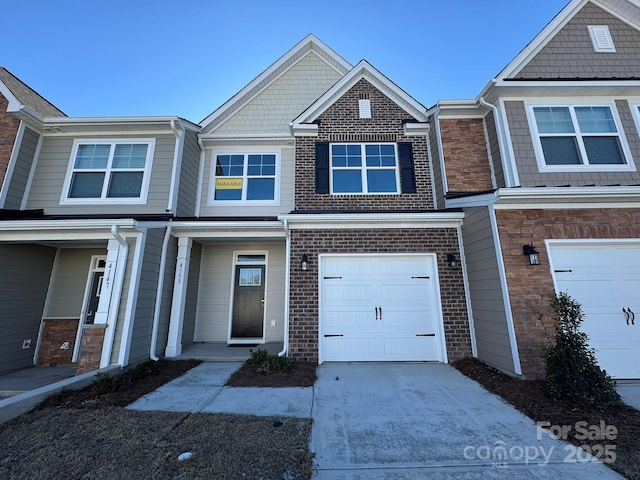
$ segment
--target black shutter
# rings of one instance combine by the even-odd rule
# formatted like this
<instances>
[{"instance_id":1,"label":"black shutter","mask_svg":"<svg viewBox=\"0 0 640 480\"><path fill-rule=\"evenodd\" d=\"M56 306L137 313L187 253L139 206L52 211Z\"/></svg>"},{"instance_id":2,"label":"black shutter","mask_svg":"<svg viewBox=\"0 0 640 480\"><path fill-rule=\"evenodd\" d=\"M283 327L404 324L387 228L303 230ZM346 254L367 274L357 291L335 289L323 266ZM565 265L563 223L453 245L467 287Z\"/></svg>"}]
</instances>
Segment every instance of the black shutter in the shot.
<instances>
[{"instance_id":1,"label":"black shutter","mask_svg":"<svg viewBox=\"0 0 640 480\"><path fill-rule=\"evenodd\" d=\"M398 149L400 169L401 189L402 193L416 193L417 189L416 186L412 148L412 144L408 142L398 142Z\"/></svg>"},{"instance_id":2,"label":"black shutter","mask_svg":"<svg viewBox=\"0 0 640 480\"><path fill-rule=\"evenodd\" d=\"M321 194L329 194L329 142L316 142L315 147L316 159L315 163L316 173L315 171L316 179L316 193Z\"/></svg>"}]
</instances>

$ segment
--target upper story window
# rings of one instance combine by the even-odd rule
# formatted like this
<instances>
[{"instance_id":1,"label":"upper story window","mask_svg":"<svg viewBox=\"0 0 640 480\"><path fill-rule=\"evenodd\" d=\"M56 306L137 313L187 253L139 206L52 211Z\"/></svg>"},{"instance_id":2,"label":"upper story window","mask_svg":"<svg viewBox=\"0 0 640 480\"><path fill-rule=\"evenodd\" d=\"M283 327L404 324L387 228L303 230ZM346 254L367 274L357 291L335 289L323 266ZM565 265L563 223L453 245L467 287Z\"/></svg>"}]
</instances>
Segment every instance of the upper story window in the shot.
<instances>
[{"instance_id":1,"label":"upper story window","mask_svg":"<svg viewBox=\"0 0 640 480\"><path fill-rule=\"evenodd\" d=\"M156 140L107 140L75 141L62 195L61 203L143 203L146 199L149 175Z\"/></svg>"},{"instance_id":2,"label":"upper story window","mask_svg":"<svg viewBox=\"0 0 640 480\"><path fill-rule=\"evenodd\" d=\"M279 166L278 161L279 155L275 153L225 153L223 154L214 154L213 183L211 199L215 202L224 202L228 204L234 202L243 202L274 204L277 200L278 190L277 174Z\"/></svg>"},{"instance_id":3,"label":"upper story window","mask_svg":"<svg viewBox=\"0 0 640 480\"><path fill-rule=\"evenodd\" d=\"M332 144L330 149L331 185L331 193L336 194L399 194L399 178L397 157L395 144Z\"/></svg>"},{"instance_id":4,"label":"upper story window","mask_svg":"<svg viewBox=\"0 0 640 480\"><path fill-rule=\"evenodd\" d=\"M535 146L541 170L554 171L587 170L599 171L629 169L629 155L614 105L593 105L543 106L530 106L533 119L532 128L534 132Z\"/></svg>"}]
</instances>

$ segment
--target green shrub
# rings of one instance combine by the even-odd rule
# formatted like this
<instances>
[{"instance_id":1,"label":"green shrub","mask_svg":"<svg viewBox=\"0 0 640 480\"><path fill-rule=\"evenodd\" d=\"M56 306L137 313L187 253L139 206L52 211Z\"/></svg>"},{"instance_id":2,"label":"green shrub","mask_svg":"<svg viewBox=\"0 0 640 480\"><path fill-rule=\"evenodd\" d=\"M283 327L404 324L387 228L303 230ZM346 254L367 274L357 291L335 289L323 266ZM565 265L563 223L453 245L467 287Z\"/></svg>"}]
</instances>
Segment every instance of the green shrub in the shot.
<instances>
[{"instance_id":1,"label":"green shrub","mask_svg":"<svg viewBox=\"0 0 640 480\"><path fill-rule=\"evenodd\" d=\"M543 347L541 354L545 362L546 374L546 382L553 397L569 401L574 404L581 404L602 409L620 401L620 397L616 390L615 382L597 363L594 349L588 346L588 335L578 330L584 319L584 315L581 305L567 294L562 292L551 297L550 303L556 315L555 333L553 341Z\"/></svg>"},{"instance_id":2,"label":"green shrub","mask_svg":"<svg viewBox=\"0 0 640 480\"><path fill-rule=\"evenodd\" d=\"M127 371L127 373L131 381L138 381L156 374L159 368L158 363L152 360L148 360L137 365L133 368Z\"/></svg>"},{"instance_id":3,"label":"green shrub","mask_svg":"<svg viewBox=\"0 0 640 480\"><path fill-rule=\"evenodd\" d=\"M283 370L289 366L289 360L285 357L280 357L277 355L270 355L266 349L259 349L255 351L250 350L251 360L259 364L256 372L270 373Z\"/></svg>"},{"instance_id":4,"label":"green shrub","mask_svg":"<svg viewBox=\"0 0 640 480\"><path fill-rule=\"evenodd\" d=\"M269 354L267 350L258 348L256 351L250 349L250 356L253 361L262 363L263 362L269 357Z\"/></svg>"},{"instance_id":5,"label":"green shrub","mask_svg":"<svg viewBox=\"0 0 640 480\"><path fill-rule=\"evenodd\" d=\"M122 375L111 376L110 374L106 373L98 373L92 383L92 385L97 391L99 395L101 395L123 391L126 387L127 383L125 377Z\"/></svg>"}]
</instances>

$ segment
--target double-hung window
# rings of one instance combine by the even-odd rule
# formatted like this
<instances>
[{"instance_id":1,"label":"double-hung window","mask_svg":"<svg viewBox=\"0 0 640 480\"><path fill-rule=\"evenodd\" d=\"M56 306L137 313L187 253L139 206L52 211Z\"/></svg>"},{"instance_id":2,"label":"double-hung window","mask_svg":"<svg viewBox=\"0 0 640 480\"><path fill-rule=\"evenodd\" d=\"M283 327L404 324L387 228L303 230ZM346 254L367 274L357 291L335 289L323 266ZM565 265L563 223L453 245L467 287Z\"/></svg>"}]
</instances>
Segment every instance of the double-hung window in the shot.
<instances>
[{"instance_id":1,"label":"double-hung window","mask_svg":"<svg viewBox=\"0 0 640 480\"><path fill-rule=\"evenodd\" d=\"M63 191L62 203L92 203L96 202L119 203L128 203L145 201L150 168L155 144L155 140L138 140L106 141L99 140L95 141L75 141L69 168Z\"/></svg>"},{"instance_id":2,"label":"double-hung window","mask_svg":"<svg viewBox=\"0 0 640 480\"><path fill-rule=\"evenodd\" d=\"M330 148L331 188L331 193L336 194L399 194L399 179L398 164L395 144L331 144Z\"/></svg>"},{"instance_id":3,"label":"double-hung window","mask_svg":"<svg viewBox=\"0 0 640 480\"><path fill-rule=\"evenodd\" d=\"M215 202L232 202L273 203L277 201L277 187L278 153L226 153L224 154L214 154L214 159L212 199Z\"/></svg>"},{"instance_id":4,"label":"double-hung window","mask_svg":"<svg viewBox=\"0 0 640 480\"><path fill-rule=\"evenodd\" d=\"M533 121L532 126L540 165L543 170L570 170L574 169L597 170L605 170L628 169L628 163L624 137L616 119L614 107L609 105L536 106L530 106Z\"/></svg>"}]
</instances>

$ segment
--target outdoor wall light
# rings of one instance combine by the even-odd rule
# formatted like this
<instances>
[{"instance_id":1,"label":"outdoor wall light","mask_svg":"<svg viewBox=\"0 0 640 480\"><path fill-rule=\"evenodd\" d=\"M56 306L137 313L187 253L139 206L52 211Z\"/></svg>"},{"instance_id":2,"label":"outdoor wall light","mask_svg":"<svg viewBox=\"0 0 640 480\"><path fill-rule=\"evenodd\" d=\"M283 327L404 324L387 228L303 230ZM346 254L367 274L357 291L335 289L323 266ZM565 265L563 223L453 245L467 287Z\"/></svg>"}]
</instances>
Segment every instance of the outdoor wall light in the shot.
<instances>
[{"instance_id":1,"label":"outdoor wall light","mask_svg":"<svg viewBox=\"0 0 640 480\"><path fill-rule=\"evenodd\" d=\"M308 258L308 257L305 253L303 256L302 254L301 266L301 270L303 271L307 271L309 267Z\"/></svg>"},{"instance_id":2,"label":"outdoor wall light","mask_svg":"<svg viewBox=\"0 0 640 480\"><path fill-rule=\"evenodd\" d=\"M447 254L447 262L451 268L452 269L456 269L459 267L459 263L457 258L456 258L455 254L451 253Z\"/></svg>"},{"instance_id":3,"label":"outdoor wall light","mask_svg":"<svg viewBox=\"0 0 640 480\"><path fill-rule=\"evenodd\" d=\"M539 253L534 247L532 243L527 245L523 245L523 253L524 255L529 257L529 264L532 265L540 265L539 254Z\"/></svg>"}]
</instances>

